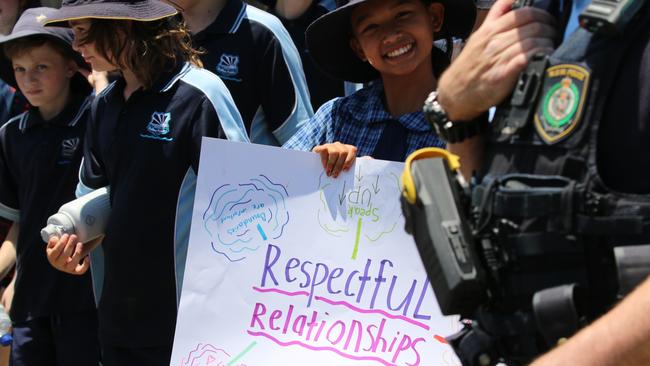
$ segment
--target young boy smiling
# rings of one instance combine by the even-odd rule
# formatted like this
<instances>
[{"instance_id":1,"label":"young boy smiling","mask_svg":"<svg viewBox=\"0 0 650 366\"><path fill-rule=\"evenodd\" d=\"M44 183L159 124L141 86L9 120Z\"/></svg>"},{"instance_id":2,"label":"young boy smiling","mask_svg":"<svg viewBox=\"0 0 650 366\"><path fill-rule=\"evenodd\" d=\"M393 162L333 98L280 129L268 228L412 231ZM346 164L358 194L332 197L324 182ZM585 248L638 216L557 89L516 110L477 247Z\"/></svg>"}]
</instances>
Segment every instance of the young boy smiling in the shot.
<instances>
[{"instance_id":1,"label":"young boy smiling","mask_svg":"<svg viewBox=\"0 0 650 366\"><path fill-rule=\"evenodd\" d=\"M436 39L466 38L472 29L476 11L472 0L350 0L336 10L318 19L308 28L306 36L309 51L315 62L326 72L335 77L346 81L372 84L349 96L335 99L323 105L312 119L287 142L283 147L304 150L313 150L321 155L323 165L328 175L335 176L351 167L356 155L403 162L411 152L426 146L444 146L425 119L421 109L428 94L436 89L437 79L449 63L447 56L432 45Z\"/></svg>"}]
</instances>

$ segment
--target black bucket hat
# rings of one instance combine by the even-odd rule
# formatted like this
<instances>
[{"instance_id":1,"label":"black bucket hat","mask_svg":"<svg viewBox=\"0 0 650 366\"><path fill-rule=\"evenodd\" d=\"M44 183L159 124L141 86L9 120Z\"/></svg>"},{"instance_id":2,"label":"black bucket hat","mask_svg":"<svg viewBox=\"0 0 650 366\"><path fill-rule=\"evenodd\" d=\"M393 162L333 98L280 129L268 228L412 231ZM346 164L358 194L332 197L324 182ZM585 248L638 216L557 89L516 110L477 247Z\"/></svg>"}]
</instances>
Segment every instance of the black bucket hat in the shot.
<instances>
[{"instance_id":1,"label":"black bucket hat","mask_svg":"<svg viewBox=\"0 0 650 366\"><path fill-rule=\"evenodd\" d=\"M314 61L321 70L335 78L351 82L362 83L368 82L379 77L379 72L368 63L360 60L349 45L349 39L352 32L350 22L351 13L354 8L367 0L343 0L337 2L339 6L336 10L324 15L313 22L306 31L306 41L309 53ZM433 2L441 3L445 8L442 32L436 33L436 40L448 37L465 38L469 36L474 25L476 14L476 8L473 0L433 0Z\"/></svg>"},{"instance_id":2,"label":"black bucket hat","mask_svg":"<svg viewBox=\"0 0 650 366\"><path fill-rule=\"evenodd\" d=\"M67 21L92 18L97 19L127 20L140 21L154 21L176 15L179 11L172 6L161 1L155 0L142 0L128 1L106 0L64 0L60 9L56 12L44 19L43 23L47 26L59 26L63 27L68 26Z\"/></svg>"},{"instance_id":3,"label":"black bucket hat","mask_svg":"<svg viewBox=\"0 0 650 366\"><path fill-rule=\"evenodd\" d=\"M16 23L11 33L5 36L0 36L0 52L3 60L0 66L0 78L13 87L17 86L11 62L4 53L3 44L18 39L37 36L50 38L55 41L63 44L71 50L74 56L74 60L80 68L91 70L90 66L84 61L81 55L72 49L73 33L69 28L53 27L44 27L42 23L43 19L57 10L57 9L45 7L29 8L24 11ZM89 86L85 78L80 73L76 73L74 83L84 83Z\"/></svg>"}]
</instances>

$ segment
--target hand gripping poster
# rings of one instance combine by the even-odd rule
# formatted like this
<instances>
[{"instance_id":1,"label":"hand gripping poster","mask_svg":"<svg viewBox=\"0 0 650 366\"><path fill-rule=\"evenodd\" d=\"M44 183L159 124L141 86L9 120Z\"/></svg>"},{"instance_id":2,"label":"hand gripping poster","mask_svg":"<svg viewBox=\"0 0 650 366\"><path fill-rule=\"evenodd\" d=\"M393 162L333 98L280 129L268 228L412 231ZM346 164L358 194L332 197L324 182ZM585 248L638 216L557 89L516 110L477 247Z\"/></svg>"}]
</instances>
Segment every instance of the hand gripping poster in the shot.
<instances>
[{"instance_id":1,"label":"hand gripping poster","mask_svg":"<svg viewBox=\"0 0 650 366\"><path fill-rule=\"evenodd\" d=\"M431 365L454 366L460 365L443 337L458 330L457 318L442 316L420 260L414 241L405 231L399 200L402 164L368 159L358 159L352 169L336 178L327 177L317 154L204 138L194 206L191 231L171 365L178 366L362 365L385 366Z\"/></svg>"}]
</instances>

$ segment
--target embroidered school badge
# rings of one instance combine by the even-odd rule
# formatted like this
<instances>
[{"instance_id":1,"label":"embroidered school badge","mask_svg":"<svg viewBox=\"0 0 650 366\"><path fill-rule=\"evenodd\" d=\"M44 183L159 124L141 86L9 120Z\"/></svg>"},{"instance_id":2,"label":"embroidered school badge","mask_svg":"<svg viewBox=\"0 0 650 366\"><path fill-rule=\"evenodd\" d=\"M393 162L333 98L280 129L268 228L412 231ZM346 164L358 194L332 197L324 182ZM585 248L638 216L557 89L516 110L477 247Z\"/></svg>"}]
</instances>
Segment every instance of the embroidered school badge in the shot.
<instances>
[{"instance_id":1,"label":"embroidered school badge","mask_svg":"<svg viewBox=\"0 0 650 366\"><path fill-rule=\"evenodd\" d=\"M146 133L141 134L141 137L166 141L171 141L174 139L170 137L165 137L170 131L171 114L162 112L153 112L150 122L146 126Z\"/></svg>"},{"instance_id":2,"label":"embroidered school badge","mask_svg":"<svg viewBox=\"0 0 650 366\"><path fill-rule=\"evenodd\" d=\"M241 82L241 78L238 78L239 70L239 56L236 55L222 54L219 63L216 67L216 74L224 79L236 81Z\"/></svg>"},{"instance_id":3,"label":"embroidered school badge","mask_svg":"<svg viewBox=\"0 0 650 366\"><path fill-rule=\"evenodd\" d=\"M542 139L548 144L554 144L569 136L575 129L579 122L583 112L589 84L590 74L589 70L584 67L573 64L561 64L547 68L543 88L534 119L537 132Z\"/></svg>"},{"instance_id":4,"label":"embroidered school badge","mask_svg":"<svg viewBox=\"0 0 650 366\"><path fill-rule=\"evenodd\" d=\"M80 144L80 138L69 138L71 139L66 139L62 141L61 148L61 157L65 159L69 159L73 157L75 152L76 152Z\"/></svg>"}]
</instances>

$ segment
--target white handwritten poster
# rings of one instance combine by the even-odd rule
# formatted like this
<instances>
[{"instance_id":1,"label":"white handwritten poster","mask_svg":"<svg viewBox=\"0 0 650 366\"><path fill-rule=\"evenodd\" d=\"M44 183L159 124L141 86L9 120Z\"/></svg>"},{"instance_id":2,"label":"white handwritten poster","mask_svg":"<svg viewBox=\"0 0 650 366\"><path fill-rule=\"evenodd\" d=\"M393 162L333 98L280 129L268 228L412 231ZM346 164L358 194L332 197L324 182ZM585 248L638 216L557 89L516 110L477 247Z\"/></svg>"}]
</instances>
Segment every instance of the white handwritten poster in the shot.
<instances>
[{"instance_id":1,"label":"white handwritten poster","mask_svg":"<svg viewBox=\"0 0 650 366\"><path fill-rule=\"evenodd\" d=\"M431 365L454 366L459 364L443 337L458 330L457 319L441 315L412 239L404 230L404 222L399 203L399 178L404 164L359 158L352 170L335 179L326 177L317 154L211 139L204 139L192 221L190 241L171 364L176 366L359 365Z\"/></svg>"}]
</instances>

